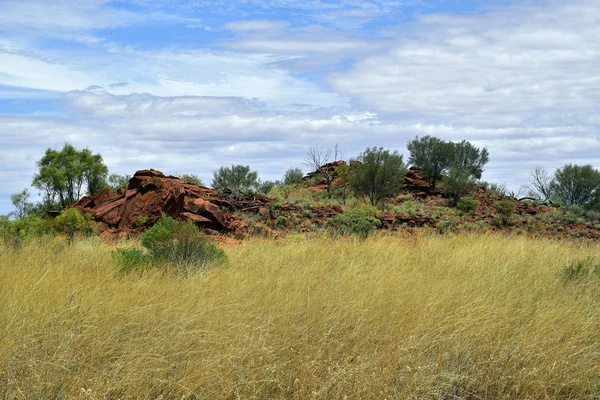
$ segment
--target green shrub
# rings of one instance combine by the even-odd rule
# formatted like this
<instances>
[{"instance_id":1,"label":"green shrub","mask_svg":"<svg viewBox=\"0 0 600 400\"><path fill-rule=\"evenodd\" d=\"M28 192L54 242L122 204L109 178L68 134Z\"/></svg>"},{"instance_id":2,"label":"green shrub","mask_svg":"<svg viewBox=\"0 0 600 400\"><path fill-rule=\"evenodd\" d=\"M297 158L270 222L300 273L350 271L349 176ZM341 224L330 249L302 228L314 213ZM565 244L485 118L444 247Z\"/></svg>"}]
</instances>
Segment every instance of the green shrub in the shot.
<instances>
[{"instance_id":1,"label":"green shrub","mask_svg":"<svg viewBox=\"0 0 600 400\"><path fill-rule=\"evenodd\" d=\"M562 278L567 281L578 281L587 276L593 274L597 276L600 275L600 265L598 264L592 265L588 262L581 261L564 267L561 273Z\"/></svg>"},{"instance_id":2,"label":"green shrub","mask_svg":"<svg viewBox=\"0 0 600 400\"><path fill-rule=\"evenodd\" d=\"M443 234L448 232L451 231L456 228L458 224L456 220L443 220L445 221L441 221L436 224L436 229L439 234Z\"/></svg>"},{"instance_id":3,"label":"green shrub","mask_svg":"<svg viewBox=\"0 0 600 400\"><path fill-rule=\"evenodd\" d=\"M273 203L272 204L272 208L275 209L279 209L283 208L283 202L275 202Z\"/></svg>"},{"instance_id":4,"label":"green shrub","mask_svg":"<svg viewBox=\"0 0 600 400\"><path fill-rule=\"evenodd\" d=\"M576 217L582 217L585 213L585 208L580 205L571 205L568 209L568 214L570 214Z\"/></svg>"},{"instance_id":5,"label":"green shrub","mask_svg":"<svg viewBox=\"0 0 600 400\"><path fill-rule=\"evenodd\" d=\"M499 200L494 202L494 208L500 220L503 225L507 225L510 221L515 211L516 206L514 202L510 200L506 199L507 200Z\"/></svg>"},{"instance_id":6,"label":"green shrub","mask_svg":"<svg viewBox=\"0 0 600 400\"><path fill-rule=\"evenodd\" d=\"M65 234L68 238L70 243L72 242L76 233L80 232L87 236L88 236L94 232L96 228L96 224L92 219L92 215L88 212L84 217L76 208L71 208L62 212L59 216L55 218L53 224L56 231Z\"/></svg>"},{"instance_id":7,"label":"green shrub","mask_svg":"<svg viewBox=\"0 0 600 400\"><path fill-rule=\"evenodd\" d=\"M138 215L135 221L135 226L138 227L145 225L148 221L148 217L144 215Z\"/></svg>"},{"instance_id":8,"label":"green shrub","mask_svg":"<svg viewBox=\"0 0 600 400\"><path fill-rule=\"evenodd\" d=\"M413 198L412 194L402 194L404 195L399 195L394 199L398 202L400 202L409 201L413 199Z\"/></svg>"},{"instance_id":9,"label":"green shrub","mask_svg":"<svg viewBox=\"0 0 600 400\"><path fill-rule=\"evenodd\" d=\"M276 224L279 226L288 226L289 224L289 219L285 216L279 216L278 218L277 216Z\"/></svg>"},{"instance_id":10,"label":"green shrub","mask_svg":"<svg viewBox=\"0 0 600 400\"><path fill-rule=\"evenodd\" d=\"M136 248L121 248L114 251L113 256L117 264L117 269L119 273L124 274L136 271L142 272L152 267L153 261L152 257L141 250Z\"/></svg>"},{"instance_id":11,"label":"green shrub","mask_svg":"<svg viewBox=\"0 0 600 400\"><path fill-rule=\"evenodd\" d=\"M470 196L466 196L468 197L461 197L458 201L456 207L459 210L465 213L468 213L475 209L479 204L477 200Z\"/></svg>"},{"instance_id":12,"label":"green shrub","mask_svg":"<svg viewBox=\"0 0 600 400\"><path fill-rule=\"evenodd\" d=\"M12 221L6 216L0 216L0 240L7 246L14 248L19 248L28 240L46 235L54 234L53 221L47 218L41 218L33 215L29 215Z\"/></svg>"},{"instance_id":13,"label":"green shrub","mask_svg":"<svg viewBox=\"0 0 600 400\"><path fill-rule=\"evenodd\" d=\"M363 237L367 236L375 229L381 227L381 222L377 219L367 210L348 209L342 214L337 216L335 220L338 224L339 231L343 234L357 234Z\"/></svg>"},{"instance_id":14,"label":"green shrub","mask_svg":"<svg viewBox=\"0 0 600 400\"><path fill-rule=\"evenodd\" d=\"M210 264L224 260L225 256L224 252L213 244L208 242L198 229L192 223L177 221L173 220L170 216L163 214L157 223L143 233L141 238L142 244L148 251L149 255L156 261L162 261L170 263L180 270L187 272L193 268L202 268Z\"/></svg>"}]
</instances>

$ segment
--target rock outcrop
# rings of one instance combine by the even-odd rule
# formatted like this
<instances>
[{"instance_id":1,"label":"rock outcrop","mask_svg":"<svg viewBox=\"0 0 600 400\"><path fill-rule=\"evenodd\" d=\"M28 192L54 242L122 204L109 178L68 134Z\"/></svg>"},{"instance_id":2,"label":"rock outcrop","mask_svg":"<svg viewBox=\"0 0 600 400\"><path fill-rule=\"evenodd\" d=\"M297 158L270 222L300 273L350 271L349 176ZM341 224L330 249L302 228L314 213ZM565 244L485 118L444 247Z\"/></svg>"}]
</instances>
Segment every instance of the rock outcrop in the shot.
<instances>
[{"instance_id":1,"label":"rock outcrop","mask_svg":"<svg viewBox=\"0 0 600 400\"><path fill-rule=\"evenodd\" d=\"M217 231L227 231L234 226L232 212L237 209L264 204L269 200L261 197L249 199L242 195L232 201L225 199L215 190L186 182L174 176L165 176L162 172L152 169L135 172L127 188L114 191L104 190L92 196L85 197L68 207L78 209L82 214L90 213L99 224L101 237L108 238L122 237L133 234L138 234L158 220L163 212L176 219L188 220L201 227Z\"/></svg>"}]
</instances>

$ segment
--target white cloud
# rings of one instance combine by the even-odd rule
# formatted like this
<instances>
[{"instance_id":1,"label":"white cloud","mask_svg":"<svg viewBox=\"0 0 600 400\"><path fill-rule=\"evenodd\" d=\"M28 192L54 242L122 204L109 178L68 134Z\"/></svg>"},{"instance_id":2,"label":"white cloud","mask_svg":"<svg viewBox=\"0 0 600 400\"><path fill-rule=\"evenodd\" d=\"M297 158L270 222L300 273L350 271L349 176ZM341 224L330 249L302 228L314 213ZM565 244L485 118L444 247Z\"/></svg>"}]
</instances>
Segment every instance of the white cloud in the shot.
<instances>
[{"instance_id":1,"label":"white cloud","mask_svg":"<svg viewBox=\"0 0 600 400\"><path fill-rule=\"evenodd\" d=\"M448 121L455 123L500 126L574 124L586 124L595 115L600 98L600 73L597 67L600 63L600 3L587 1L552 2L546 4L534 3L495 9L486 14L467 16L436 15L424 17L416 23L399 31L396 45L389 50L363 58L349 70L332 76L330 82L335 90L355 96L358 101L381 112L403 113L411 118Z\"/></svg>"},{"instance_id":2,"label":"white cloud","mask_svg":"<svg viewBox=\"0 0 600 400\"><path fill-rule=\"evenodd\" d=\"M224 28L228 30L237 32L252 31L280 30L290 25L284 21L254 20L246 20L244 21L237 21L228 23L224 25Z\"/></svg>"}]
</instances>

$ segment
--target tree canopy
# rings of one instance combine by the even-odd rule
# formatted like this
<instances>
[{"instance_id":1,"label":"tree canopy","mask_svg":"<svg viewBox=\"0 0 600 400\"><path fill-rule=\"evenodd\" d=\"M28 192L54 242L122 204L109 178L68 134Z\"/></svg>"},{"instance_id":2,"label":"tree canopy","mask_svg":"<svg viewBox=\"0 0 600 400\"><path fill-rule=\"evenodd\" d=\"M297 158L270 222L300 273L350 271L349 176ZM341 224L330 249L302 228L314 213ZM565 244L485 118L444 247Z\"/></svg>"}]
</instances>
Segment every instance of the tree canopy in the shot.
<instances>
[{"instance_id":1,"label":"tree canopy","mask_svg":"<svg viewBox=\"0 0 600 400\"><path fill-rule=\"evenodd\" d=\"M431 188L435 189L437 183L450 168L460 169L465 171L471 176L476 179L480 179L482 174L484 165L489 161L489 154L486 148L480 149L474 146L469 142L465 140L457 143L442 140L428 135L421 138L417 137L407 143L407 148L410 152L409 163L420 170L428 182Z\"/></svg>"},{"instance_id":2,"label":"tree canopy","mask_svg":"<svg viewBox=\"0 0 600 400\"><path fill-rule=\"evenodd\" d=\"M392 152L381 147L368 148L358 156L357 163L352 163L350 177L351 186L356 195L361 196L367 196L372 206L377 204L387 197L397 193L401 185L403 176L406 171L406 166L403 161L403 157L396 151Z\"/></svg>"},{"instance_id":3,"label":"tree canopy","mask_svg":"<svg viewBox=\"0 0 600 400\"><path fill-rule=\"evenodd\" d=\"M44 202L47 207L57 207L65 208L70 204L80 198L83 193L92 194L105 187L108 170L100 154L94 154L87 148L79 151L67 142L60 151L47 149L43 157L36 163L40 171L34 175L32 186L42 191L44 198Z\"/></svg>"},{"instance_id":4,"label":"tree canopy","mask_svg":"<svg viewBox=\"0 0 600 400\"><path fill-rule=\"evenodd\" d=\"M259 184L258 173L255 171L250 171L250 166L237 165L233 165L230 167L223 166L213 172L213 178L211 186L216 189L222 189L229 188L243 190L256 190Z\"/></svg>"},{"instance_id":5,"label":"tree canopy","mask_svg":"<svg viewBox=\"0 0 600 400\"><path fill-rule=\"evenodd\" d=\"M589 209L598 205L600 193L600 172L589 165L580 166L576 165L568 164L561 168L555 171L554 179L550 185L552 195L566 206L579 205L585 208Z\"/></svg>"}]
</instances>

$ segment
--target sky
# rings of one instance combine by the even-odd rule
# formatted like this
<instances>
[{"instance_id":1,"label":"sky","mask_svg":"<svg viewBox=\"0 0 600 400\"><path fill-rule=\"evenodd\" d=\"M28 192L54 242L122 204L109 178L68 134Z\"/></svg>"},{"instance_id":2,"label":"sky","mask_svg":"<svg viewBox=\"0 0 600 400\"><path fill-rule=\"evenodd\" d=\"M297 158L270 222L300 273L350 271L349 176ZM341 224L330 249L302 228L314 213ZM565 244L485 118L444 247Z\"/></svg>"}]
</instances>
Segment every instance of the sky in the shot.
<instances>
[{"instance_id":1,"label":"sky","mask_svg":"<svg viewBox=\"0 0 600 400\"><path fill-rule=\"evenodd\" d=\"M136 170L154 168L169 174L197 173L209 185L214 170L223 165L248 164L264 180L280 179L290 166L308 170L304 163L310 146L333 147L337 142L345 160L356 156L368 147L381 146L408 155L405 144L416 136L431 135L451 141L467 140L491 153L482 179L517 189L531 180L529 173L538 166L552 171L568 163L600 165L600 0L226 0L0 0L0 215L12 211L10 195L29 188L38 162L48 148L59 149L66 143L101 154L111 173L132 175Z\"/></svg>"}]
</instances>

